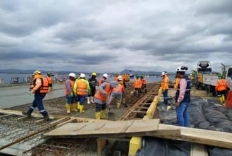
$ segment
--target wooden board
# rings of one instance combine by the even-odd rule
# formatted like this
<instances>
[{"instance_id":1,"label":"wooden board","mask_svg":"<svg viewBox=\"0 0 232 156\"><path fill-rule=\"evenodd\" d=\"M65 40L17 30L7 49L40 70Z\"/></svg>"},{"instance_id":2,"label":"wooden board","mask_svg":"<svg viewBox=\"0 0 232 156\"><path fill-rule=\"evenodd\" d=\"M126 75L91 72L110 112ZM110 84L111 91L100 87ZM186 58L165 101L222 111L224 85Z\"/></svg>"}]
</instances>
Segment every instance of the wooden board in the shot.
<instances>
[{"instance_id":1,"label":"wooden board","mask_svg":"<svg viewBox=\"0 0 232 156\"><path fill-rule=\"evenodd\" d=\"M197 144L193 143L191 149L191 155L189 156L208 156L208 152L206 150L204 145Z\"/></svg>"},{"instance_id":2,"label":"wooden board","mask_svg":"<svg viewBox=\"0 0 232 156\"><path fill-rule=\"evenodd\" d=\"M106 121L101 121L89 123L68 123L60 127L45 134L43 135L48 136L80 136L95 135L115 134L131 134L136 135L136 133L149 132L154 132L157 130L160 120L158 119L153 119L149 120L137 120L117 121L110 121L112 122Z\"/></svg>"}]
</instances>

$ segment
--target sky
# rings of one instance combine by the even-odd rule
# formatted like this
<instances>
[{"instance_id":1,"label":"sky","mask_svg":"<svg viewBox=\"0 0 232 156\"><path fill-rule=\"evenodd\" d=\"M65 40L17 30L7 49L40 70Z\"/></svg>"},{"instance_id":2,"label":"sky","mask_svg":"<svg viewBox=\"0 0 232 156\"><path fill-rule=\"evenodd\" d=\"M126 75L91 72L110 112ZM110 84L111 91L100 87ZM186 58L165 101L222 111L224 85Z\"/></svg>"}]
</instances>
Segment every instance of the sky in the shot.
<instances>
[{"instance_id":1,"label":"sky","mask_svg":"<svg viewBox=\"0 0 232 156\"><path fill-rule=\"evenodd\" d=\"M175 71L177 67L183 65L189 67L189 70L196 68L198 61L211 61L213 69L220 70L221 63L228 65L232 64L232 0L219 0L215 1L209 0L125 0L43 0L36 1L32 0L1 0L0 5L0 69L29 69L52 70L57 71L62 70L86 72L119 72L126 69L145 71L166 71L171 72Z\"/></svg>"}]
</instances>

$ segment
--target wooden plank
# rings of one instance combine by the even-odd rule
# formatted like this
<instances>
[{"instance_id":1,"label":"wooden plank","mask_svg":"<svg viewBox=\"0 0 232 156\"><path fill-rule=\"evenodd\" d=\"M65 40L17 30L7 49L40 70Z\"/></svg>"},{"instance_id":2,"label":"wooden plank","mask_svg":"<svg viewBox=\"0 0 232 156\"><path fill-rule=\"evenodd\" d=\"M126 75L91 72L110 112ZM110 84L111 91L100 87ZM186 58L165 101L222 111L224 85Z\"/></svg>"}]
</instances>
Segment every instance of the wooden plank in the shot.
<instances>
[{"instance_id":1,"label":"wooden plank","mask_svg":"<svg viewBox=\"0 0 232 156\"><path fill-rule=\"evenodd\" d=\"M204 145L197 144L193 143L191 148L191 152L190 156L208 156L208 152L206 150Z\"/></svg>"},{"instance_id":2,"label":"wooden plank","mask_svg":"<svg viewBox=\"0 0 232 156\"><path fill-rule=\"evenodd\" d=\"M102 120L102 121L95 122L89 123L68 123L60 127L45 134L43 135L48 136L68 136L72 135L73 136L77 135L75 136L81 135L79 136L88 135L95 135L114 134L125 134L132 133L134 134L138 132L153 132L157 130L159 123L160 119L153 119L149 120L137 120L117 121L110 121L112 122Z\"/></svg>"}]
</instances>

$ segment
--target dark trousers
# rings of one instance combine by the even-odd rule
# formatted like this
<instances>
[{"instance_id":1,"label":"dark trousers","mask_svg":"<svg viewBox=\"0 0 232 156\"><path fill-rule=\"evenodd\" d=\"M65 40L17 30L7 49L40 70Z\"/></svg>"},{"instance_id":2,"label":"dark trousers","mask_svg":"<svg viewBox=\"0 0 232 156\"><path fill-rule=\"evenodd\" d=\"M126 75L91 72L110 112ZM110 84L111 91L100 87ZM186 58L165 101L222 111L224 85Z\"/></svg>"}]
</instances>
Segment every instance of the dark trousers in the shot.
<instances>
[{"instance_id":1,"label":"dark trousers","mask_svg":"<svg viewBox=\"0 0 232 156\"><path fill-rule=\"evenodd\" d=\"M91 94L88 94L89 98L91 96L94 96L96 91L96 88L95 87L91 87Z\"/></svg>"},{"instance_id":2,"label":"dark trousers","mask_svg":"<svg viewBox=\"0 0 232 156\"><path fill-rule=\"evenodd\" d=\"M46 95L45 93L35 93L34 95L34 99L32 104L29 109L28 112L30 114L33 112L36 107L37 107L40 113L44 116L46 116L48 114L44 107L42 100L43 100Z\"/></svg>"},{"instance_id":3,"label":"dark trousers","mask_svg":"<svg viewBox=\"0 0 232 156\"><path fill-rule=\"evenodd\" d=\"M100 112L101 110L105 110L106 108L106 104L103 104L95 103L96 107L96 112Z\"/></svg>"},{"instance_id":4,"label":"dark trousers","mask_svg":"<svg viewBox=\"0 0 232 156\"><path fill-rule=\"evenodd\" d=\"M167 104L168 104L168 89L165 89L163 92L164 103Z\"/></svg>"}]
</instances>

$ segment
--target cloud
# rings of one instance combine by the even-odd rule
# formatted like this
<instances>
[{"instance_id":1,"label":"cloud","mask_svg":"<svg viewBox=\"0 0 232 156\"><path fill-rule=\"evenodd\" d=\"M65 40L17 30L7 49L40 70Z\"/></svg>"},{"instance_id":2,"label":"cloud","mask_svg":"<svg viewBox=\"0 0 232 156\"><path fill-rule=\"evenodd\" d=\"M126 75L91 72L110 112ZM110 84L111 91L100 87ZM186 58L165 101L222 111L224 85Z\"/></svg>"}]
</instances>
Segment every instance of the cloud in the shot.
<instances>
[{"instance_id":1,"label":"cloud","mask_svg":"<svg viewBox=\"0 0 232 156\"><path fill-rule=\"evenodd\" d=\"M212 62L215 70L220 70L220 63L229 64L232 56L232 16L232 9L229 0L224 0L212 2L209 0L202 1L198 0L193 1L189 0L159 0L155 1L149 0L141 0L135 1L131 0L123 1L92 0L88 1L82 0L69 0L65 1L59 0L51 0L47 1L43 0L36 2L31 0L17 1L9 0L0 2L0 18L1 22L0 29L0 69L11 68L29 69L54 70L68 70L88 72L94 71L101 72L117 72L127 68L136 70L173 71L180 65L185 65L191 68L195 68L198 61L203 60L208 60Z\"/></svg>"}]
</instances>

